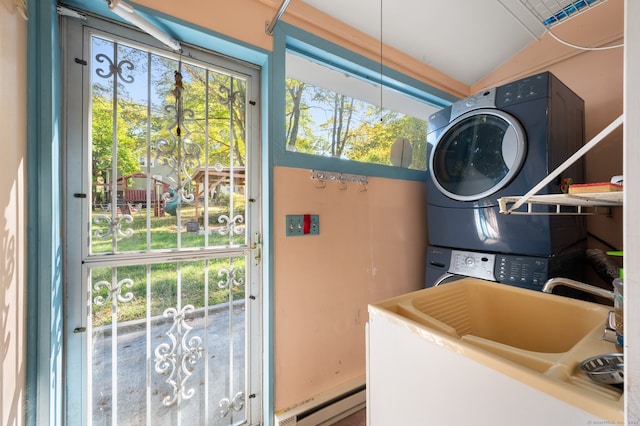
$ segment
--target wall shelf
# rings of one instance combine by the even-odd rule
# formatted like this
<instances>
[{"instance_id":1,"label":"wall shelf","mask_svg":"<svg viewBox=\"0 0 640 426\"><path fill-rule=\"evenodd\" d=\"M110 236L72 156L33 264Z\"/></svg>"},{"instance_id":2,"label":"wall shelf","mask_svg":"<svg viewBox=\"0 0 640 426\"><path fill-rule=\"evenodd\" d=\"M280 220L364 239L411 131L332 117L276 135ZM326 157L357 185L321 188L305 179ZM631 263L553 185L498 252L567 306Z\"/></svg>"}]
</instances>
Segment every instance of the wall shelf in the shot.
<instances>
[{"instance_id":1,"label":"wall shelf","mask_svg":"<svg viewBox=\"0 0 640 426\"><path fill-rule=\"evenodd\" d=\"M584 155L624 122L624 114L622 114L543 179L526 194L522 196L503 197L498 200L500 207L500 213L507 214L534 215L532 214L545 215L563 214L568 215L590 215L597 214L599 207L607 207L606 213L610 213L610 207L622 206L623 191L613 192L570 194L557 194L535 195L555 179L578 159ZM548 208L555 205L555 210ZM524 206L528 206L525 211Z\"/></svg>"},{"instance_id":2,"label":"wall shelf","mask_svg":"<svg viewBox=\"0 0 640 426\"><path fill-rule=\"evenodd\" d=\"M611 207L618 207L623 205L623 191L615 192L584 193L576 194L560 194L534 195L527 197L522 203L523 196L517 196L503 197L498 200L500 208L500 213L518 215L585 215L608 214ZM522 205L513 210L513 206L521 202Z\"/></svg>"}]
</instances>

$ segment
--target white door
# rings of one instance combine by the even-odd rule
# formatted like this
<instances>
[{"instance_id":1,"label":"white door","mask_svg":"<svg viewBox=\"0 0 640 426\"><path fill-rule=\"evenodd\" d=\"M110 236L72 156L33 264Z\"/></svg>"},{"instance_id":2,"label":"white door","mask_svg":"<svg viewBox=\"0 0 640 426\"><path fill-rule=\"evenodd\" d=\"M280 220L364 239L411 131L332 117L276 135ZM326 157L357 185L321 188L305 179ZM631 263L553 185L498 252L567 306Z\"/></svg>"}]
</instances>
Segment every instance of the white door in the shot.
<instances>
[{"instance_id":1,"label":"white door","mask_svg":"<svg viewBox=\"0 0 640 426\"><path fill-rule=\"evenodd\" d=\"M130 29L91 18L86 22L63 21L65 114L63 166L64 174L64 272L65 291L66 415L68 424L126 425L172 425L187 424L218 425L259 424L261 417L261 317L259 153L259 69L208 52L184 47L180 54L166 51L152 39Z\"/></svg>"}]
</instances>

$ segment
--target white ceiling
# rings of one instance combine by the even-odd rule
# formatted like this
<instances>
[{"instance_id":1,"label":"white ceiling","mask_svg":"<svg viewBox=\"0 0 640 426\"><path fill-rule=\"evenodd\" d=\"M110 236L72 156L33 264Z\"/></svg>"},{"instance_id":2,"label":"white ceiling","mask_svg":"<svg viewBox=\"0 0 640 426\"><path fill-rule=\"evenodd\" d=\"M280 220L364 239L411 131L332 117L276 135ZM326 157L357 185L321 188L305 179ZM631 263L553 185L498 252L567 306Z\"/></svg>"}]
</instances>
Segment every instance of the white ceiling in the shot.
<instances>
[{"instance_id":1,"label":"white ceiling","mask_svg":"<svg viewBox=\"0 0 640 426\"><path fill-rule=\"evenodd\" d=\"M378 40L382 37L382 42L419 60L470 86L484 77L542 34L545 27L517 0L302 0L307 4Z\"/></svg>"}]
</instances>

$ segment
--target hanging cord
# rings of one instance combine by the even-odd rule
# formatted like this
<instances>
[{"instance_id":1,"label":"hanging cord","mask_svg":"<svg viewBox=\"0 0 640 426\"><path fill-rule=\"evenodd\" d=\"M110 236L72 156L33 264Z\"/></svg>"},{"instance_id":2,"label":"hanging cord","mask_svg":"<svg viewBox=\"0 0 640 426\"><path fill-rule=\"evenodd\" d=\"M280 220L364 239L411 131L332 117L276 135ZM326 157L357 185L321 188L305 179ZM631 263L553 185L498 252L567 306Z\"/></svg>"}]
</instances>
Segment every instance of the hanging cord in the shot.
<instances>
[{"instance_id":1,"label":"hanging cord","mask_svg":"<svg viewBox=\"0 0 640 426\"><path fill-rule=\"evenodd\" d=\"M616 45L611 46L599 47L589 47L576 45L565 41L556 36L551 30L547 29L548 34L557 41L569 47L581 50L590 51L597 51L608 50L617 48L624 47L624 43Z\"/></svg>"},{"instance_id":2,"label":"hanging cord","mask_svg":"<svg viewBox=\"0 0 640 426\"><path fill-rule=\"evenodd\" d=\"M182 68L182 53L179 59L178 70L174 71L174 75L175 83L172 93L174 95L176 104L175 106L176 110L176 119L177 123L176 134L179 138L181 135L182 107L181 100L181 96L184 89L181 72Z\"/></svg>"},{"instance_id":3,"label":"hanging cord","mask_svg":"<svg viewBox=\"0 0 640 426\"><path fill-rule=\"evenodd\" d=\"M383 83L382 85L383 77L383 0L380 0L380 84L380 122L383 123Z\"/></svg>"}]
</instances>

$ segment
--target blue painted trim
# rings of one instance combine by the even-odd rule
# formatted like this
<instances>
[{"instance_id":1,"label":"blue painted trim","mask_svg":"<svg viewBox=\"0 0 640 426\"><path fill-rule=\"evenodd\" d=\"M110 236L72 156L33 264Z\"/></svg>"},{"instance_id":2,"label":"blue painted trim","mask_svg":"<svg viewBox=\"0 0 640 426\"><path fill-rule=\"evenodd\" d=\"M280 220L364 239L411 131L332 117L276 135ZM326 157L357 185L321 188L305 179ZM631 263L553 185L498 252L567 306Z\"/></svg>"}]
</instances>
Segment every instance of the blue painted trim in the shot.
<instances>
[{"instance_id":1,"label":"blue painted trim","mask_svg":"<svg viewBox=\"0 0 640 426\"><path fill-rule=\"evenodd\" d=\"M166 14L156 11L147 7L137 5L132 2L127 2L135 6L136 11L151 22L182 43L186 43L212 51L253 64L261 66L265 65L270 52L211 30ZM82 10L109 19L117 21L130 26L128 22L111 12L107 5L105 0L65 0L64 4L72 8Z\"/></svg>"},{"instance_id":2,"label":"blue painted trim","mask_svg":"<svg viewBox=\"0 0 640 426\"><path fill-rule=\"evenodd\" d=\"M285 23L280 21L274 30L274 51L273 60L275 68L274 73L272 106L274 110L272 124L274 131L271 138L274 155L274 165L280 166L341 172L387 178L420 181L426 180L427 175L425 171L394 167L287 151L285 147L285 111L286 99L284 82L286 78L286 63L285 56L288 49L295 53L320 62L340 71L346 71L359 77L404 93L414 98L438 107L446 107L456 100L456 97L441 90L402 74L386 66L382 66L382 78L380 74L381 68L379 63L354 53L342 47Z\"/></svg>"},{"instance_id":3,"label":"blue painted trim","mask_svg":"<svg viewBox=\"0 0 640 426\"><path fill-rule=\"evenodd\" d=\"M26 423L30 425L51 424L62 424L62 392L63 388L62 361L62 293L61 242L60 135L61 93L59 33L55 0L44 0L28 3L27 76L27 187L32 189L27 193L27 271L27 352Z\"/></svg>"},{"instance_id":4,"label":"blue painted trim","mask_svg":"<svg viewBox=\"0 0 640 426\"><path fill-rule=\"evenodd\" d=\"M419 181L425 181L427 176L427 172L422 170L408 169L384 165L360 162L350 160L333 158L286 151L283 146L282 150L278 149L280 155L275 165L297 168L345 173L363 175L371 177L377 177L395 179Z\"/></svg>"}]
</instances>

